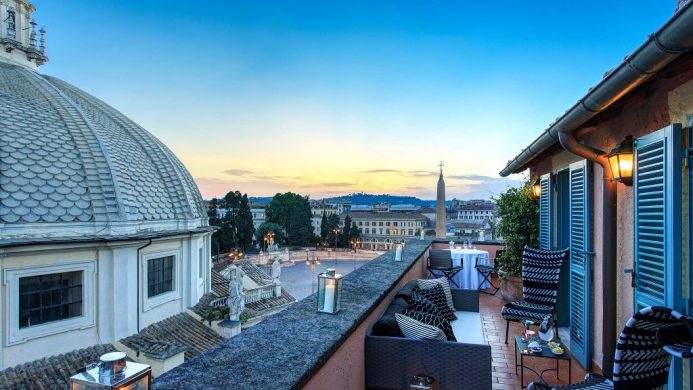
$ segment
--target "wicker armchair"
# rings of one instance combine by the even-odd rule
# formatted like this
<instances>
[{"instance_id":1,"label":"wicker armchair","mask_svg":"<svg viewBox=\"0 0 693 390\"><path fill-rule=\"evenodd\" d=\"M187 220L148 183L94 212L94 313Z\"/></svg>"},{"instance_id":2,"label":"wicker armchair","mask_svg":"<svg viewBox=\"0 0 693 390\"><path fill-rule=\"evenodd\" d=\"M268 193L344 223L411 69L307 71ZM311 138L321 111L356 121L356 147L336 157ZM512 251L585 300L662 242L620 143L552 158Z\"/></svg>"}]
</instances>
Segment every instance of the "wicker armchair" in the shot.
<instances>
[{"instance_id":1,"label":"wicker armchair","mask_svg":"<svg viewBox=\"0 0 693 390\"><path fill-rule=\"evenodd\" d=\"M530 321L536 324L543 322L546 317L552 317L557 334L556 306L558 294L559 277L562 265L568 260L568 250L544 250L532 248L525 246L523 254L522 267L523 301L508 302L502 309L501 313L503 318L507 321L505 343L508 344L509 321L517 322Z\"/></svg>"},{"instance_id":2,"label":"wicker armchair","mask_svg":"<svg viewBox=\"0 0 693 390\"><path fill-rule=\"evenodd\" d=\"M550 386L543 383L532 383L528 384L528 390L551 390L555 389L566 390L571 389L600 390L613 389L618 390L633 389L644 390L664 389L668 381L671 357L691 358L692 335L690 323L687 318L669 308L653 306L645 308L636 313L629 319L619 337L615 355L613 381L593 374L588 374L584 381L578 383L562 386Z\"/></svg>"}]
</instances>

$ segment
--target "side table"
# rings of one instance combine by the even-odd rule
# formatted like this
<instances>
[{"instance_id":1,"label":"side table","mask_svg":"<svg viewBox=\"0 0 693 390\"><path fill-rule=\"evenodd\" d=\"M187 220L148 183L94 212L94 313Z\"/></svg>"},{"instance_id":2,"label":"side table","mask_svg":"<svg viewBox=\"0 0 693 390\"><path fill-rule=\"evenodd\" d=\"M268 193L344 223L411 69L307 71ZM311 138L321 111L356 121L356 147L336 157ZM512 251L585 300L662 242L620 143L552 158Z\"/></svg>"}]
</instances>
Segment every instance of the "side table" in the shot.
<instances>
[{"instance_id":1,"label":"side table","mask_svg":"<svg viewBox=\"0 0 693 390\"><path fill-rule=\"evenodd\" d=\"M536 374L541 382L546 383L543 377L543 374L548 371L556 371L556 377L559 378L559 364L561 360L568 361L568 381L572 376L572 361L567 349L563 343L558 341L565 352L561 355L557 355L553 354L548 346L541 343L542 351L537 353L529 351L527 344L523 337L518 335L519 336L515 336L515 343L516 347L515 351L516 369L516 375L519 367L522 388L527 388L524 379L524 370L526 369ZM545 369L540 372L524 365L524 358L526 357L552 359L556 361L556 368Z\"/></svg>"}]
</instances>

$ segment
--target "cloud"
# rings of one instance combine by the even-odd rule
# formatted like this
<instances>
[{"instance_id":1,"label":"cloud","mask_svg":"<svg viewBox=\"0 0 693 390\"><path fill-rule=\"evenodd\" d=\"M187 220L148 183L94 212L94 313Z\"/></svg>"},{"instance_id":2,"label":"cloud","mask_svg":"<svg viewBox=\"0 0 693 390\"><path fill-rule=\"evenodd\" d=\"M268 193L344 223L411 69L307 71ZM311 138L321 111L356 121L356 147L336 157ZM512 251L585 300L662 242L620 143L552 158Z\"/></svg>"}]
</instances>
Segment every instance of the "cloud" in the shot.
<instances>
[{"instance_id":1,"label":"cloud","mask_svg":"<svg viewBox=\"0 0 693 390\"><path fill-rule=\"evenodd\" d=\"M223 171L223 173L224 173L231 176L248 176L253 174L253 172L248 170L238 169L228 169Z\"/></svg>"},{"instance_id":2,"label":"cloud","mask_svg":"<svg viewBox=\"0 0 693 390\"><path fill-rule=\"evenodd\" d=\"M431 171L417 170L406 171L394 169L381 168L375 169L363 171L363 173L391 173L396 174L407 177L422 177L437 176L438 172Z\"/></svg>"}]
</instances>

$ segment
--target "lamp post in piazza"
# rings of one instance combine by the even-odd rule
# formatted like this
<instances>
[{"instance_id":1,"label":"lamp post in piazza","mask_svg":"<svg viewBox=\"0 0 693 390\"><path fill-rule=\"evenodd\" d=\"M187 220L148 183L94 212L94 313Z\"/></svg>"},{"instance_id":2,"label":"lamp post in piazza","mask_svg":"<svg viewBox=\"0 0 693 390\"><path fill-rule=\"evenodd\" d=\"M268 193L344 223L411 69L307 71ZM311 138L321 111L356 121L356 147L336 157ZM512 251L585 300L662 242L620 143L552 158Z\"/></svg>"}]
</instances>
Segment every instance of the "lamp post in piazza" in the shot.
<instances>
[{"instance_id":1,"label":"lamp post in piazza","mask_svg":"<svg viewBox=\"0 0 693 390\"><path fill-rule=\"evenodd\" d=\"M315 293L315 271L316 265L320 265L320 260L318 256L317 256L308 249L306 249L306 258L305 263L311 267L311 293Z\"/></svg>"}]
</instances>

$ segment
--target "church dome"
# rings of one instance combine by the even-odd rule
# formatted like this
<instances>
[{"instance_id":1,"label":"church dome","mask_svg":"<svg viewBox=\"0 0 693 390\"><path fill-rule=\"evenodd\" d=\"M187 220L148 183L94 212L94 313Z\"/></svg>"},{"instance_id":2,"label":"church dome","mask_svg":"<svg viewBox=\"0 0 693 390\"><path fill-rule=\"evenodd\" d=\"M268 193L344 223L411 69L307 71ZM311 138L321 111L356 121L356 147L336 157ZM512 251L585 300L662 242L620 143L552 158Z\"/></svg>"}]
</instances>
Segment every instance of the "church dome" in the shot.
<instances>
[{"instance_id":1,"label":"church dome","mask_svg":"<svg viewBox=\"0 0 693 390\"><path fill-rule=\"evenodd\" d=\"M57 78L42 75L29 68L0 61L0 240L18 236L87 234L100 235L130 234L147 230L180 230L208 226L206 213L199 190L185 167L163 143L123 114L100 100Z\"/></svg>"}]
</instances>

